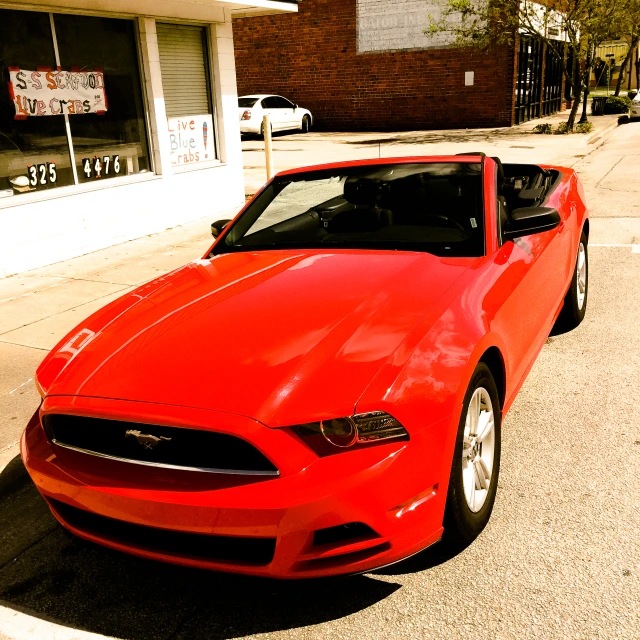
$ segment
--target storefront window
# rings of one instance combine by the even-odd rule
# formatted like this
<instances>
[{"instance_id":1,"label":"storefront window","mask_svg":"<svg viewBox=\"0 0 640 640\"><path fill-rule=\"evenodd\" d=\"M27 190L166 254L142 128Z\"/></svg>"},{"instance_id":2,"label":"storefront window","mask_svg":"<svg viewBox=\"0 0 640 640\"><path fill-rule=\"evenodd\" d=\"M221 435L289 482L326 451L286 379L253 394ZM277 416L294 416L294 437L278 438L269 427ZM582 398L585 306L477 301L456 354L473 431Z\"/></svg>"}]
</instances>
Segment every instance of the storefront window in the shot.
<instances>
[{"instance_id":1,"label":"storefront window","mask_svg":"<svg viewBox=\"0 0 640 640\"><path fill-rule=\"evenodd\" d=\"M0 198L28 192L146 172L150 170L134 25L129 20L42 13L0 9Z\"/></svg>"},{"instance_id":2,"label":"storefront window","mask_svg":"<svg viewBox=\"0 0 640 640\"><path fill-rule=\"evenodd\" d=\"M89 113L69 118L78 178L80 182L95 181L95 167L87 173L86 159L101 159L104 178L115 174L114 159L119 158L120 175L147 172L149 168L141 86L138 70L134 25L126 20L70 15L55 15L55 26L61 65L63 69L74 66L82 70L102 69L108 105L105 114Z\"/></svg>"},{"instance_id":3,"label":"storefront window","mask_svg":"<svg viewBox=\"0 0 640 640\"><path fill-rule=\"evenodd\" d=\"M56 63L49 14L18 11L0 9L0 198L54 186L74 184L64 117L29 117L19 120L15 119L16 112L14 102L9 91L10 67L36 71L38 67L56 68ZM31 164L37 170L38 165L44 165L44 185L40 175L36 175L37 183L34 187L28 168ZM51 164L55 166L56 182L50 180Z\"/></svg>"}]
</instances>

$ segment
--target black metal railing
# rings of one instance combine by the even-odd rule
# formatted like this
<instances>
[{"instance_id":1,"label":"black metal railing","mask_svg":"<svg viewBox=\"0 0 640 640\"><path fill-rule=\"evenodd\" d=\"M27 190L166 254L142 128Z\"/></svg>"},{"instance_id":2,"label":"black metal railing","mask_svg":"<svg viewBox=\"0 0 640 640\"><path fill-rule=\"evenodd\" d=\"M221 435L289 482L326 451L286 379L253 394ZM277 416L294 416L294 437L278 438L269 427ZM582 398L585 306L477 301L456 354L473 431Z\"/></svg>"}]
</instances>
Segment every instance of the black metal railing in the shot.
<instances>
[{"instance_id":1,"label":"black metal railing","mask_svg":"<svg viewBox=\"0 0 640 640\"><path fill-rule=\"evenodd\" d=\"M540 117L540 103L542 84L543 52L542 42L530 37L521 36L519 40L519 46L516 85L515 120L516 124Z\"/></svg>"},{"instance_id":2,"label":"black metal railing","mask_svg":"<svg viewBox=\"0 0 640 640\"><path fill-rule=\"evenodd\" d=\"M516 84L515 117L515 123L517 124L554 113L561 109L563 97L563 74L562 63L552 50L548 49L540 40L527 36L520 36L519 41Z\"/></svg>"},{"instance_id":3,"label":"black metal railing","mask_svg":"<svg viewBox=\"0 0 640 640\"><path fill-rule=\"evenodd\" d=\"M562 63L551 49L547 49L545 53L545 65L544 82L542 106L542 115L545 116L559 111L561 107L562 97L562 88L563 74Z\"/></svg>"}]
</instances>

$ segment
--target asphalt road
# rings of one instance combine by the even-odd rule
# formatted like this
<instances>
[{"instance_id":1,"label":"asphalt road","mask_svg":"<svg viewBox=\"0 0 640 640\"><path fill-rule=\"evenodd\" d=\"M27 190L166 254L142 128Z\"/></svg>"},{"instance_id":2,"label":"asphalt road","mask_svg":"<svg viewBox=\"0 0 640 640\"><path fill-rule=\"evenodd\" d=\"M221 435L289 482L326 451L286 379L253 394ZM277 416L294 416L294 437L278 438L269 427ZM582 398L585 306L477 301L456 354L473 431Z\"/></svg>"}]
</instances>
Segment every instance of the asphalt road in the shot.
<instances>
[{"instance_id":1,"label":"asphalt road","mask_svg":"<svg viewBox=\"0 0 640 640\"><path fill-rule=\"evenodd\" d=\"M590 286L587 315L581 327L570 333L550 337L505 421L499 491L492 520L480 538L455 556L438 546L393 567L363 576L312 582L281 583L178 568L137 559L77 540L57 526L15 457L0 475L0 606L0 632L16 638L81 638L74 628L129 640L258 637L281 638L573 638L640 639L640 326L640 253L633 253L630 243L640 244L640 236L615 243L601 234L596 244L627 244L590 247ZM639 170L640 122L622 126L602 145L576 159L595 216L640 218ZM37 357L4 350L0 349L0 410L5 423L3 438L6 446L32 408L31 382L10 394L11 381L31 378Z\"/></svg>"}]
</instances>

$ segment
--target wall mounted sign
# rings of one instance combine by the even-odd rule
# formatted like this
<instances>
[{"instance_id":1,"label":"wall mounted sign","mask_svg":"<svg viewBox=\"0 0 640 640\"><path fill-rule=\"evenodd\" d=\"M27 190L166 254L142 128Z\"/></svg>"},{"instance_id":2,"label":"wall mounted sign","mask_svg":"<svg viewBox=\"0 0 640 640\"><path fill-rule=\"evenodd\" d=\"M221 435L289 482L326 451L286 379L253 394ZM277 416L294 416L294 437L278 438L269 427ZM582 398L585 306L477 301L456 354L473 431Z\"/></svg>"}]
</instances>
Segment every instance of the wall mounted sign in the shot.
<instances>
[{"instance_id":1,"label":"wall mounted sign","mask_svg":"<svg viewBox=\"0 0 640 640\"><path fill-rule=\"evenodd\" d=\"M443 8L439 0L356 0L357 14L357 52L362 53L446 47L452 44L455 38L451 33L441 33L428 35L424 32L430 26L431 18L437 22L442 16Z\"/></svg>"},{"instance_id":2,"label":"wall mounted sign","mask_svg":"<svg viewBox=\"0 0 640 640\"><path fill-rule=\"evenodd\" d=\"M202 115L187 116L168 119L168 127L169 133L171 162L174 166L190 164L201 162L207 162L215 159L215 154L213 142L214 135L213 130L213 122L211 113Z\"/></svg>"},{"instance_id":3,"label":"wall mounted sign","mask_svg":"<svg viewBox=\"0 0 640 640\"><path fill-rule=\"evenodd\" d=\"M15 119L19 120L34 116L73 115L91 113L104 114L108 107L102 70L81 70L73 68L69 72L59 69L53 70L47 67L38 67L36 71L21 69L17 67L9 67L10 76L9 91L15 110Z\"/></svg>"}]
</instances>

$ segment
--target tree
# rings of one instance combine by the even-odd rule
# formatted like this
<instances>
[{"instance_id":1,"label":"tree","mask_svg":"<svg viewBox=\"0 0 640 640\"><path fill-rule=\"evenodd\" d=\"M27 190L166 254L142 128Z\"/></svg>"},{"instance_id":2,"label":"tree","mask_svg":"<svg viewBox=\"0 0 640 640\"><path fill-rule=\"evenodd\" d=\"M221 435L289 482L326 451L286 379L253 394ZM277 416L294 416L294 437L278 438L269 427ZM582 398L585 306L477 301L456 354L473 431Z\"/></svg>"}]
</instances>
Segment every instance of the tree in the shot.
<instances>
[{"instance_id":1,"label":"tree","mask_svg":"<svg viewBox=\"0 0 640 640\"><path fill-rule=\"evenodd\" d=\"M425 34L450 33L454 45L464 47L471 46L486 49L499 45L515 46L516 38L526 36L542 42L548 51L559 61L567 83L571 86L574 98L567 123L569 130L573 130L581 98L584 94L586 116L586 97L589 91L589 82L597 45L621 32L625 23L625 13L637 0L547 0L548 4L541 4L527 0L437 0L441 9L441 18L431 20Z\"/></svg>"},{"instance_id":2,"label":"tree","mask_svg":"<svg viewBox=\"0 0 640 640\"><path fill-rule=\"evenodd\" d=\"M630 2L623 20L623 25L621 33L627 36L629 41L629 47L624 60L621 65L615 92L615 96L619 95L621 88L623 79L624 71L629 64L629 77L631 77L633 66L632 55L640 42L640 0L636 0Z\"/></svg>"}]
</instances>

